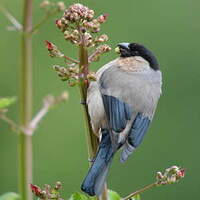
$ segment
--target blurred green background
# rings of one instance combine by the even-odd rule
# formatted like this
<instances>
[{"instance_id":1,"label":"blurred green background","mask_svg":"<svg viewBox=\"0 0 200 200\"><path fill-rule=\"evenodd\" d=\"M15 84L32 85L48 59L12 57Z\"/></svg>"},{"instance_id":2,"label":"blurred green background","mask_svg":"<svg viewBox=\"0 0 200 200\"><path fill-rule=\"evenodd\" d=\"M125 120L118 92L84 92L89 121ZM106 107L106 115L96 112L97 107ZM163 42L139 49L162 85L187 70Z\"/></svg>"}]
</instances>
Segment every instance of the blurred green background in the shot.
<instances>
[{"instance_id":1,"label":"blurred green background","mask_svg":"<svg viewBox=\"0 0 200 200\"><path fill-rule=\"evenodd\" d=\"M200 32L200 0L154 0L150 1L126 0L122 1L106 0L78 1L94 9L98 15L102 13L109 13L109 20L102 27L102 31L110 36L109 44L114 48L118 42L140 42L152 49L159 59L164 78L163 93L152 125L142 144L125 165L119 164L119 155L116 156L109 175L108 182L109 188L117 191L123 196L141 187L154 181L155 172L162 170L172 165L184 166L187 170L185 179L178 184L161 187L147 192L142 195L142 199L147 200L159 199L164 200L178 200L199 199L200 178L199 174L200 164L199 151L200 135L199 131L200 117L200 110L199 106L200 98L200 68L199 64L200 44L199 40ZM57 44L66 54L76 57L77 51L73 46L63 40L63 36L53 23L56 17L52 17L33 39L33 59L34 63L33 74L34 89L33 105L34 113L40 108L42 98L49 93L56 95L67 89L71 95L68 102L58 106L45 117L33 138L34 164L34 184L54 183L58 180L63 182L65 195L68 196L74 191L80 190L80 185L87 171L88 166L84 127L77 88L68 88L66 84L58 79L51 66L61 61L48 57L43 40L49 40ZM19 92L20 66L20 34L5 30L9 23L1 13L0 16L0 96L18 96ZM17 137L15 133L11 132L6 124L0 121L0 194L9 191L17 191ZM19 21L22 17L22 0L1 0L0 4L8 8ZM117 56L113 51L92 66L95 70ZM34 0L34 22L38 21L44 14L38 7L41 0ZM9 116L17 121L18 117L18 104L10 107ZM67 0L67 5L77 1Z\"/></svg>"}]
</instances>

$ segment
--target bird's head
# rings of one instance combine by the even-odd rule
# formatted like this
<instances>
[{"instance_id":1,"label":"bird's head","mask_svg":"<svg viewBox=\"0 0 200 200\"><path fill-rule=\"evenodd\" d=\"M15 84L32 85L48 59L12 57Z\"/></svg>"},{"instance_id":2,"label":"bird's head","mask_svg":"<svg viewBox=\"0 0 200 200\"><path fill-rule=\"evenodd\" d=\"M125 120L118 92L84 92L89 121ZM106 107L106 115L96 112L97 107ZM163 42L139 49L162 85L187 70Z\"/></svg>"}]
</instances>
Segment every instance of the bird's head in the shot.
<instances>
[{"instance_id":1,"label":"bird's head","mask_svg":"<svg viewBox=\"0 0 200 200\"><path fill-rule=\"evenodd\" d=\"M123 58L130 57L139 56L143 58L144 59L149 62L150 67L155 70L157 70L159 69L159 65L157 60L153 53L148 49L144 46L140 44L136 43L119 43L117 46L116 51L121 55L119 56Z\"/></svg>"}]
</instances>

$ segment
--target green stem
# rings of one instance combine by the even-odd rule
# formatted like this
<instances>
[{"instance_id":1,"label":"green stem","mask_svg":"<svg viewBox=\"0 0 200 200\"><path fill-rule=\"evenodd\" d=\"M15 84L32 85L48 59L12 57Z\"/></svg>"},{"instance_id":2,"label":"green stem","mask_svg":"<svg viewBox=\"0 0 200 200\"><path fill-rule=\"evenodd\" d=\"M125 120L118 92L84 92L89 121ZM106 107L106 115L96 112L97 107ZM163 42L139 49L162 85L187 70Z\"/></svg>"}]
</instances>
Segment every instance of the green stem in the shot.
<instances>
[{"instance_id":1,"label":"green stem","mask_svg":"<svg viewBox=\"0 0 200 200\"><path fill-rule=\"evenodd\" d=\"M21 83L20 88L21 92L20 97L20 123L22 127L26 127L29 122L30 122L32 113L32 37L30 33L32 29L32 14L33 0L24 0L23 23L22 46L21 45L22 50L22 54L21 77ZM21 132L19 135L19 187L21 198L21 200L32 200L32 194L29 188L29 184L32 183L32 140L31 136L28 136Z\"/></svg>"},{"instance_id":2,"label":"green stem","mask_svg":"<svg viewBox=\"0 0 200 200\"><path fill-rule=\"evenodd\" d=\"M124 198L121 199L123 200L128 200L132 198L132 197L137 195L152 188L156 186L157 186L157 182L150 184L141 189L137 190L137 191L130 194Z\"/></svg>"},{"instance_id":3,"label":"green stem","mask_svg":"<svg viewBox=\"0 0 200 200\"><path fill-rule=\"evenodd\" d=\"M81 102L83 102L83 107L85 123L87 131L87 140L88 152L89 160L93 159L95 156L98 148L99 142L98 138L97 137L94 133L91 126L90 121L90 117L88 112L88 108L86 103L87 93L87 88L88 84L87 84L83 81L87 80L86 77L89 71L88 66L89 65L88 60L88 53L87 49L84 45L84 41L82 46L81 44L79 47L79 59L80 63L79 64L80 70L80 74L84 76L81 78L79 86L81 98ZM102 193L102 194L99 198L99 200L106 200L108 199L107 192L107 186L105 182L105 184Z\"/></svg>"},{"instance_id":4,"label":"green stem","mask_svg":"<svg viewBox=\"0 0 200 200\"><path fill-rule=\"evenodd\" d=\"M81 102L83 102L83 108L85 123L86 128L87 132L87 139L88 151L89 159L95 158L93 157L95 156L98 146L98 139L93 132L92 128L90 124L90 119L87 106L86 104L87 92L87 85L84 81L85 77L82 77L80 81L79 87L80 91L81 98ZM80 61L79 66L81 70L81 74L86 75L88 71L88 56L87 49L82 45L80 45L79 48L79 59Z\"/></svg>"}]
</instances>

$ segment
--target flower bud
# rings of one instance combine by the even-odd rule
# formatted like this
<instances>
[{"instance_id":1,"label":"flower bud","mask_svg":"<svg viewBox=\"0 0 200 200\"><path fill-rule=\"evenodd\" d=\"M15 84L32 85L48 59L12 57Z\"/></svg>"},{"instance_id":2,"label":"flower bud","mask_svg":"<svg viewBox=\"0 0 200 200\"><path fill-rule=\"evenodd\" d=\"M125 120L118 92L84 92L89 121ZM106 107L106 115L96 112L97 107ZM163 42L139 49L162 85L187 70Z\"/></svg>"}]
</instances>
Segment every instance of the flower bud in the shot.
<instances>
[{"instance_id":1,"label":"flower bud","mask_svg":"<svg viewBox=\"0 0 200 200\"><path fill-rule=\"evenodd\" d=\"M101 23L101 24L106 22L108 15L109 14L102 14L104 15L100 15L97 19L98 22Z\"/></svg>"},{"instance_id":2,"label":"flower bud","mask_svg":"<svg viewBox=\"0 0 200 200\"><path fill-rule=\"evenodd\" d=\"M59 11L64 11L65 10L65 6L64 2L60 1L61 2L57 2L57 6Z\"/></svg>"},{"instance_id":3,"label":"flower bud","mask_svg":"<svg viewBox=\"0 0 200 200\"><path fill-rule=\"evenodd\" d=\"M88 74L87 75L87 79L90 81L96 81L97 80L96 75L95 73L91 72Z\"/></svg>"},{"instance_id":4,"label":"flower bud","mask_svg":"<svg viewBox=\"0 0 200 200\"><path fill-rule=\"evenodd\" d=\"M65 55L63 54L58 50L57 46L56 46L52 43L46 40L45 42L46 46L46 47L48 50L50 56L53 57L62 57Z\"/></svg>"},{"instance_id":5,"label":"flower bud","mask_svg":"<svg viewBox=\"0 0 200 200\"><path fill-rule=\"evenodd\" d=\"M56 181L55 189L57 190L61 189L62 185L62 183L58 181L57 183ZM68 97L68 92L67 94L67 99Z\"/></svg>"},{"instance_id":6,"label":"flower bud","mask_svg":"<svg viewBox=\"0 0 200 200\"><path fill-rule=\"evenodd\" d=\"M78 82L76 81L78 80L74 78L70 78L68 81L68 84L70 87L74 87Z\"/></svg>"},{"instance_id":7,"label":"flower bud","mask_svg":"<svg viewBox=\"0 0 200 200\"><path fill-rule=\"evenodd\" d=\"M57 21L55 22L57 27L59 28L59 29L63 27L63 25L61 19L57 19L59 20L55 20Z\"/></svg>"},{"instance_id":8,"label":"flower bud","mask_svg":"<svg viewBox=\"0 0 200 200\"><path fill-rule=\"evenodd\" d=\"M161 172L157 172L156 177L157 180L159 180L163 179L163 176Z\"/></svg>"},{"instance_id":9,"label":"flower bud","mask_svg":"<svg viewBox=\"0 0 200 200\"><path fill-rule=\"evenodd\" d=\"M42 195L42 191L41 188L36 185L30 184L30 187L33 193L38 197L40 197Z\"/></svg>"},{"instance_id":10,"label":"flower bud","mask_svg":"<svg viewBox=\"0 0 200 200\"><path fill-rule=\"evenodd\" d=\"M108 40L108 36L105 34L104 34L100 36L95 39L95 42L99 43L102 42L106 42Z\"/></svg>"}]
</instances>

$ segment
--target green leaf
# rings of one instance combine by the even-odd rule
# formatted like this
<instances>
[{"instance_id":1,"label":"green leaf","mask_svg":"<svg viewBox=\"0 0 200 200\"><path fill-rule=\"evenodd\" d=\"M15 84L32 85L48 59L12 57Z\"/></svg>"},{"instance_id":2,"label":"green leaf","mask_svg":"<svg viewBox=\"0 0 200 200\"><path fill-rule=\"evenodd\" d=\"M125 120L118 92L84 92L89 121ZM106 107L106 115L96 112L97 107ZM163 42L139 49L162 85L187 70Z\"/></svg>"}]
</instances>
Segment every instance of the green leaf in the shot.
<instances>
[{"instance_id":1,"label":"green leaf","mask_svg":"<svg viewBox=\"0 0 200 200\"><path fill-rule=\"evenodd\" d=\"M17 194L13 192L9 192L7 193L6 193L0 196L0 200L19 200L20 198L21 197Z\"/></svg>"},{"instance_id":2,"label":"green leaf","mask_svg":"<svg viewBox=\"0 0 200 200\"><path fill-rule=\"evenodd\" d=\"M141 198L139 194L134 196L130 199L133 200L141 200Z\"/></svg>"},{"instance_id":3,"label":"green leaf","mask_svg":"<svg viewBox=\"0 0 200 200\"><path fill-rule=\"evenodd\" d=\"M73 193L69 199L70 200L87 200L90 198L88 197L82 193L76 192L74 193ZM0 200L1 200L1 199L0 198Z\"/></svg>"},{"instance_id":4,"label":"green leaf","mask_svg":"<svg viewBox=\"0 0 200 200\"><path fill-rule=\"evenodd\" d=\"M16 101L16 98L15 97L12 97L8 98L0 98L0 109L3 109L8 107Z\"/></svg>"},{"instance_id":5,"label":"green leaf","mask_svg":"<svg viewBox=\"0 0 200 200\"><path fill-rule=\"evenodd\" d=\"M111 190L108 190L108 199L111 200L120 200L121 199L120 195L116 192Z\"/></svg>"}]
</instances>

